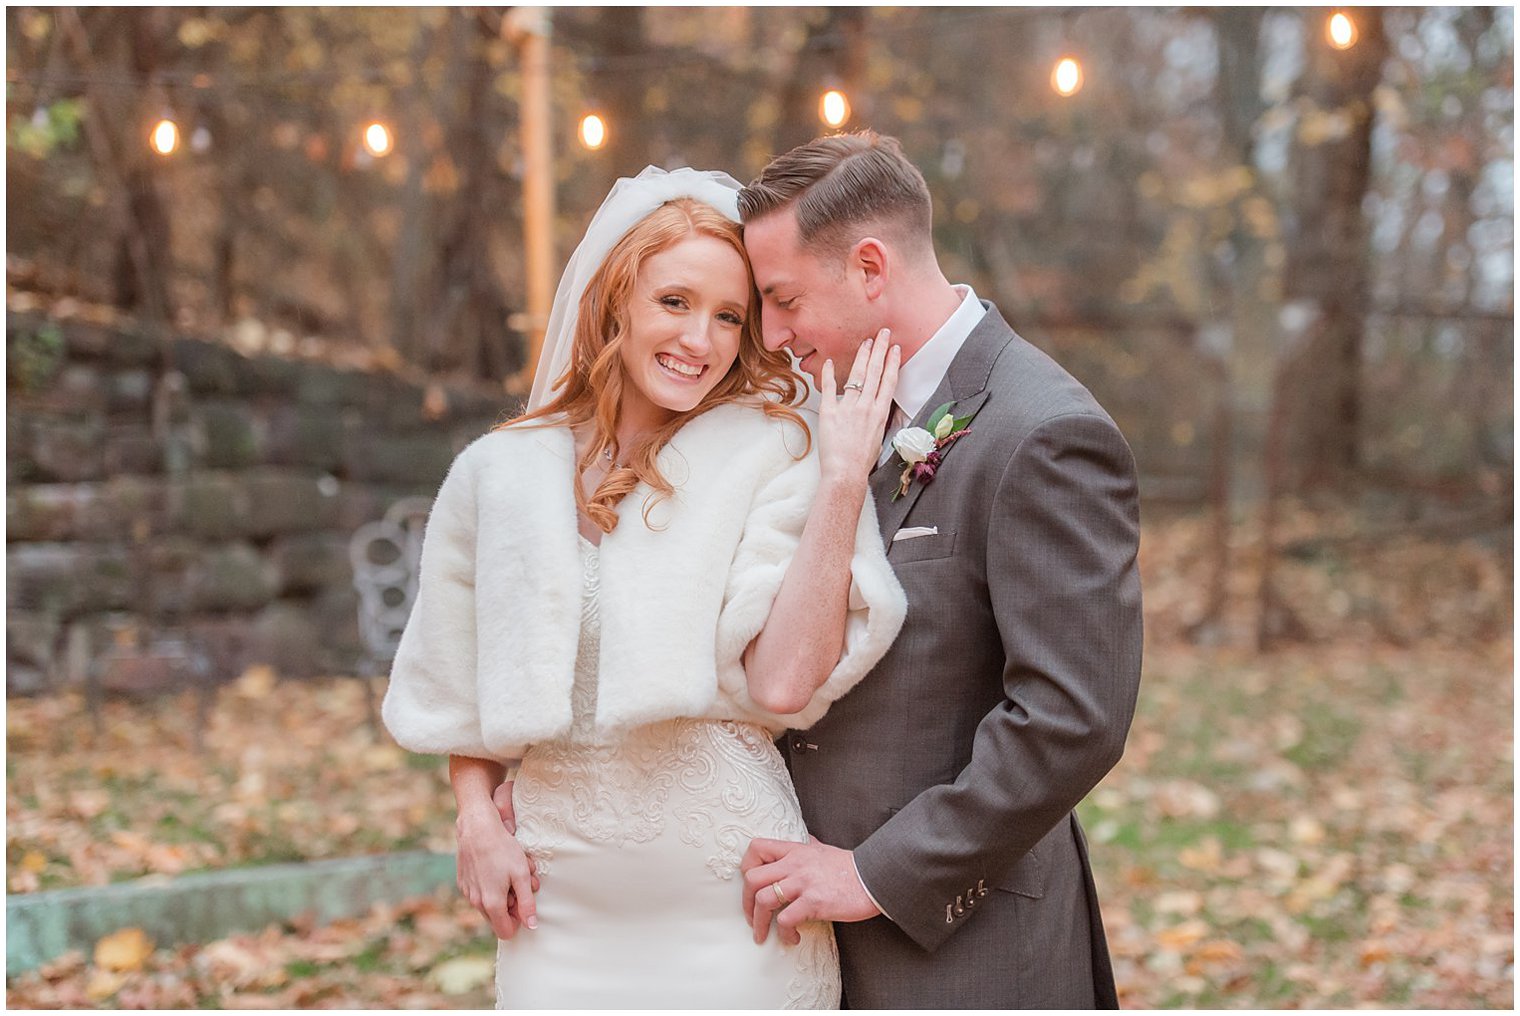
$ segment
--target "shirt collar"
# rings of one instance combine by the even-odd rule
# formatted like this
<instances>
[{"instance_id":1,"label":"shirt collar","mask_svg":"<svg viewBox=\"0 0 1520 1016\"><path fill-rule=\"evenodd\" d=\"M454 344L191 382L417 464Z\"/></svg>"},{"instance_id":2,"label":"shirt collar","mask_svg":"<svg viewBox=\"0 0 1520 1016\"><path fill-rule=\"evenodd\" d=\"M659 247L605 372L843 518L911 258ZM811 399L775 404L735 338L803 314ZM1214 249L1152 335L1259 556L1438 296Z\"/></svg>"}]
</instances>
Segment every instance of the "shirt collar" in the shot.
<instances>
[{"instance_id":1,"label":"shirt collar","mask_svg":"<svg viewBox=\"0 0 1520 1016\"><path fill-rule=\"evenodd\" d=\"M961 304L920 349L900 367L894 401L909 422L914 420L937 388L966 339L985 314L985 309L969 285L955 285L954 290L963 294Z\"/></svg>"}]
</instances>

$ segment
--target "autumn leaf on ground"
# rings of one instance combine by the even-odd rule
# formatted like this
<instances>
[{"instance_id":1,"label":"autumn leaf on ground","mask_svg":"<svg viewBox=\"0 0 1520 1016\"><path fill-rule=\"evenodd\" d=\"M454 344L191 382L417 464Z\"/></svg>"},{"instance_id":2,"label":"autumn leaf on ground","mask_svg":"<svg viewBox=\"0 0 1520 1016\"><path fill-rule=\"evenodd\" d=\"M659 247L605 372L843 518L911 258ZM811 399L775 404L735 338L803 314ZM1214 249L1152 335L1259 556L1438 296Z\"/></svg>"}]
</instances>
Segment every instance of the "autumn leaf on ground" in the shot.
<instances>
[{"instance_id":1,"label":"autumn leaf on ground","mask_svg":"<svg viewBox=\"0 0 1520 1016\"><path fill-rule=\"evenodd\" d=\"M132 927L120 930L99 940L94 951L94 962L96 966L108 971L138 971L154 950L154 945L141 928Z\"/></svg>"}]
</instances>

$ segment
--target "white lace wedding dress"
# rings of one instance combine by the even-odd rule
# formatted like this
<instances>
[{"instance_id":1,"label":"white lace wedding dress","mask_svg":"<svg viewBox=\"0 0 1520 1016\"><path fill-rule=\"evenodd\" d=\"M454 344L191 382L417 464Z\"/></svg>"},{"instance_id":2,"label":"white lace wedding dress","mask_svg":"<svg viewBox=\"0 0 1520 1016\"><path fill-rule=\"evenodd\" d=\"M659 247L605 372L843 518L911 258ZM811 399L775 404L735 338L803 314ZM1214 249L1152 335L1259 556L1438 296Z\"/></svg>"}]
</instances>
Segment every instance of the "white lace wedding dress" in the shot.
<instances>
[{"instance_id":1,"label":"white lace wedding dress","mask_svg":"<svg viewBox=\"0 0 1520 1016\"><path fill-rule=\"evenodd\" d=\"M573 724L568 738L529 749L513 787L519 838L541 877L537 927L498 944L497 1008L838 1008L841 993L837 953L829 924L805 924L799 946L784 947L773 929L764 945L756 945L742 912L739 861L753 836L804 841L806 831L788 774L768 732L755 724L679 718L639 727L613 740L599 740L593 726L599 641L597 548L582 538L583 610L573 693Z\"/></svg>"}]
</instances>

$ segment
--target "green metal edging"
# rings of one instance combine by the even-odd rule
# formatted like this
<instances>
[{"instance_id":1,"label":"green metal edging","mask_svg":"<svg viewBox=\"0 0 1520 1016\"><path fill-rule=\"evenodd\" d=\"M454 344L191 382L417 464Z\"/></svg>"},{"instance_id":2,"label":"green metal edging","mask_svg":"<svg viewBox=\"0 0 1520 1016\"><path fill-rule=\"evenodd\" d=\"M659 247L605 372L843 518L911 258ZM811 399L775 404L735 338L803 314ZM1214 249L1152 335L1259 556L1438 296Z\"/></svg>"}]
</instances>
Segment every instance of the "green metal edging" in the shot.
<instances>
[{"instance_id":1,"label":"green metal edging","mask_svg":"<svg viewBox=\"0 0 1520 1016\"><path fill-rule=\"evenodd\" d=\"M455 881L455 855L419 851L373 856L194 873L163 881L147 881L7 895L6 977L33 969L76 948L89 956L99 938L125 927L139 927L159 946L211 941L239 932L250 932L309 913L321 922L362 914L374 905L428 894Z\"/></svg>"}]
</instances>

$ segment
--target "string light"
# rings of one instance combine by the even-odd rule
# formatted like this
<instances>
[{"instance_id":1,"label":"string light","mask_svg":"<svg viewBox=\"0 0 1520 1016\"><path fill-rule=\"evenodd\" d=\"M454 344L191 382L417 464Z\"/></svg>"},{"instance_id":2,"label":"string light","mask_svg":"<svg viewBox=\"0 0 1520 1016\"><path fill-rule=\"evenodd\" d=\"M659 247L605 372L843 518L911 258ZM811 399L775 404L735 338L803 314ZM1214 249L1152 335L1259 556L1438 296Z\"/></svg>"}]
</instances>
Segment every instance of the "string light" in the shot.
<instances>
[{"instance_id":1,"label":"string light","mask_svg":"<svg viewBox=\"0 0 1520 1016\"><path fill-rule=\"evenodd\" d=\"M1358 37L1358 32L1355 24L1350 17L1343 12L1338 11L1327 20L1327 36L1330 43L1335 49L1346 50L1355 45Z\"/></svg>"},{"instance_id":2,"label":"string light","mask_svg":"<svg viewBox=\"0 0 1520 1016\"><path fill-rule=\"evenodd\" d=\"M1057 61L1051 74L1051 83L1054 90L1063 97L1070 97L1080 90L1084 83L1084 76L1080 62L1072 56L1066 56Z\"/></svg>"},{"instance_id":3,"label":"string light","mask_svg":"<svg viewBox=\"0 0 1520 1016\"><path fill-rule=\"evenodd\" d=\"M371 123L364 129L363 142L366 151L372 156L377 158L382 157L390 153L394 145L392 133L384 124L377 121Z\"/></svg>"},{"instance_id":4,"label":"string light","mask_svg":"<svg viewBox=\"0 0 1520 1016\"><path fill-rule=\"evenodd\" d=\"M829 89L821 96L819 106L819 116L822 122L831 128L838 128L849 120L851 108L848 98L840 89Z\"/></svg>"},{"instance_id":5,"label":"string light","mask_svg":"<svg viewBox=\"0 0 1520 1016\"><path fill-rule=\"evenodd\" d=\"M154 151L163 156L170 156L179 146L179 129L173 120L166 117L159 120L150 134L150 144Z\"/></svg>"},{"instance_id":6,"label":"string light","mask_svg":"<svg viewBox=\"0 0 1520 1016\"><path fill-rule=\"evenodd\" d=\"M589 113L581 119L579 127L579 135L581 143L588 150L597 151L605 145L608 132L606 123L603 117L595 113Z\"/></svg>"}]
</instances>

